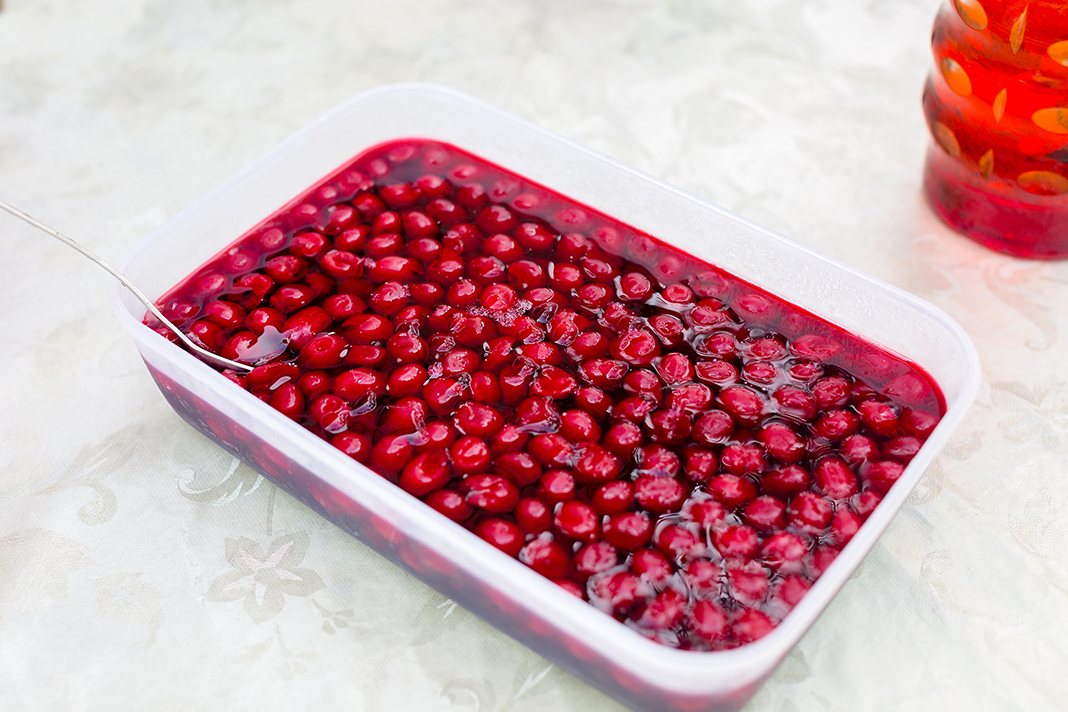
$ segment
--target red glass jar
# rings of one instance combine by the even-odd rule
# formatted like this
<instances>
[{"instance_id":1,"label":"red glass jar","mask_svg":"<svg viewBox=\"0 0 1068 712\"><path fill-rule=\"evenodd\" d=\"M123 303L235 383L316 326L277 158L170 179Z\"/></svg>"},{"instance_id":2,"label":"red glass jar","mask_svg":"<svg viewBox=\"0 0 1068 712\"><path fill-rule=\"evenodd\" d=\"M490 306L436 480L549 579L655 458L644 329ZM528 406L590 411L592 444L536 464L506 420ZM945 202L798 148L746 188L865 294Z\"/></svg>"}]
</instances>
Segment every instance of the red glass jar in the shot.
<instances>
[{"instance_id":1,"label":"red glass jar","mask_svg":"<svg viewBox=\"0 0 1068 712\"><path fill-rule=\"evenodd\" d=\"M1068 0L950 0L938 11L931 38L935 65L926 83L923 100L926 119L934 140L928 151L924 178L926 195L937 212L950 226L989 248L1013 255L1035 258L1068 258Z\"/></svg>"}]
</instances>

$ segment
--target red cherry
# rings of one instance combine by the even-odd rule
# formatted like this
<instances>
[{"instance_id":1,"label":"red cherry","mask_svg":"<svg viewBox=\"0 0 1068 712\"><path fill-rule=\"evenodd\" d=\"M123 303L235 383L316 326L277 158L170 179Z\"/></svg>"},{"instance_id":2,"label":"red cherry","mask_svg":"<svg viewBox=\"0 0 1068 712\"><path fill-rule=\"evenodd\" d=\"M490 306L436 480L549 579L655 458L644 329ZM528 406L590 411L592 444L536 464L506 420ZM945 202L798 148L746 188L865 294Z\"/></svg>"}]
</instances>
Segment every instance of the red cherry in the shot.
<instances>
[{"instance_id":1,"label":"red cherry","mask_svg":"<svg viewBox=\"0 0 1068 712\"><path fill-rule=\"evenodd\" d=\"M488 468L493 460L488 446L485 441L480 438L470 435L458 438L450 447L449 451L455 471L461 474L480 472ZM496 511L508 511L506 510L492 510Z\"/></svg>"},{"instance_id":2,"label":"red cherry","mask_svg":"<svg viewBox=\"0 0 1068 712\"><path fill-rule=\"evenodd\" d=\"M673 589L665 589L643 607L637 615L636 622L640 627L658 631L668 630L677 626L682 619L686 610L686 601L682 594Z\"/></svg>"},{"instance_id":3,"label":"red cherry","mask_svg":"<svg viewBox=\"0 0 1068 712\"><path fill-rule=\"evenodd\" d=\"M602 485L595 490L591 497L591 504L600 514L619 514L628 510L633 506L634 498L633 487L630 482L622 480L615 480Z\"/></svg>"},{"instance_id":4,"label":"red cherry","mask_svg":"<svg viewBox=\"0 0 1068 712\"><path fill-rule=\"evenodd\" d=\"M708 600L698 600L694 605L688 619L688 625L691 635L697 638L703 646L713 649L719 649L725 647L731 634L727 613L717 604Z\"/></svg>"},{"instance_id":5,"label":"red cherry","mask_svg":"<svg viewBox=\"0 0 1068 712\"><path fill-rule=\"evenodd\" d=\"M765 636L774 628L775 622L760 610L750 608L745 610L733 621L732 632L736 639L742 644L753 642Z\"/></svg>"},{"instance_id":6,"label":"red cherry","mask_svg":"<svg viewBox=\"0 0 1068 712\"><path fill-rule=\"evenodd\" d=\"M642 580L647 582L661 589L673 575L675 568L662 553L654 549L640 549L632 554L630 563L631 571L640 576Z\"/></svg>"},{"instance_id":7,"label":"red cherry","mask_svg":"<svg viewBox=\"0 0 1068 712\"><path fill-rule=\"evenodd\" d=\"M469 518L475 511L473 507L467 503L463 496L454 490L443 488L434 491L426 497L425 501L429 506L455 522L462 522Z\"/></svg>"},{"instance_id":8,"label":"red cherry","mask_svg":"<svg viewBox=\"0 0 1068 712\"><path fill-rule=\"evenodd\" d=\"M524 539L522 532L514 523L498 518L487 518L479 521L475 528L475 533L481 538L510 556L517 557L523 547Z\"/></svg>"},{"instance_id":9,"label":"red cherry","mask_svg":"<svg viewBox=\"0 0 1068 712\"><path fill-rule=\"evenodd\" d=\"M552 512L541 499L527 497L519 500L513 513L516 523L525 534L532 534L536 535L549 530L552 525Z\"/></svg>"},{"instance_id":10,"label":"red cherry","mask_svg":"<svg viewBox=\"0 0 1068 712\"><path fill-rule=\"evenodd\" d=\"M566 575L571 563L571 557L569 553L560 543L548 538L535 538L525 545L518 555L519 560L537 572L549 578L560 578Z\"/></svg>"},{"instance_id":11,"label":"red cherry","mask_svg":"<svg viewBox=\"0 0 1068 712\"><path fill-rule=\"evenodd\" d=\"M556 469L544 472L539 480L536 495L540 501L550 503L563 502L574 498L577 492L575 479L568 470Z\"/></svg>"},{"instance_id":12,"label":"red cherry","mask_svg":"<svg viewBox=\"0 0 1068 712\"><path fill-rule=\"evenodd\" d=\"M757 488L750 479L736 474L722 474L713 478L709 483L709 492L719 501L729 508L734 509L749 501L757 496Z\"/></svg>"},{"instance_id":13,"label":"red cherry","mask_svg":"<svg viewBox=\"0 0 1068 712\"><path fill-rule=\"evenodd\" d=\"M588 588L589 598L591 603L607 613L618 615L625 615L633 606L638 599L641 585L640 579L635 575L629 572L607 572L590 578Z\"/></svg>"},{"instance_id":14,"label":"red cherry","mask_svg":"<svg viewBox=\"0 0 1068 712\"><path fill-rule=\"evenodd\" d=\"M575 554L573 561L574 570L580 579L583 580L595 575L600 574L616 566L619 559L618 551L609 543L602 541L596 541L582 546Z\"/></svg>"},{"instance_id":15,"label":"red cherry","mask_svg":"<svg viewBox=\"0 0 1068 712\"><path fill-rule=\"evenodd\" d=\"M827 527L833 514L833 507L829 500L813 492L803 491L795 496L790 502L787 512L788 520L790 524L810 533L818 533Z\"/></svg>"},{"instance_id":16,"label":"red cherry","mask_svg":"<svg viewBox=\"0 0 1068 712\"><path fill-rule=\"evenodd\" d=\"M515 484L500 475L490 474L474 474L465 478L459 483L458 490L464 495L467 502L475 507L489 512L498 513L512 512L520 498L519 491Z\"/></svg>"},{"instance_id":17,"label":"red cherry","mask_svg":"<svg viewBox=\"0 0 1068 712\"><path fill-rule=\"evenodd\" d=\"M674 524L670 524L658 529L656 536L656 546L667 556L674 561L681 562L704 552L705 546L701 537L698 533L687 527Z\"/></svg>"},{"instance_id":18,"label":"red cherry","mask_svg":"<svg viewBox=\"0 0 1068 712\"><path fill-rule=\"evenodd\" d=\"M369 459L371 451L371 439L368 435L348 432L343 432L335 435L331 438L331 444L342 452L359 462L366 464Z\"/></svg>"},{"instance_id":19,"label":"red cherry","mask_svg":"<svg viewBox=\"0 0 1068 712\"><path fill-rule=\"evenodd\" d=\"M494 460L498 473L503 474L513 481L522 486L528 485L538 481L542 474L542 466L527 452L509 452L498 455Z\"/></svg>"},{"instance_id":20,"label":"red cherry","mask_svg":"<svg viewBox=\"0 0 1068 712\"><path fill-rule=\"evenodd\" d=\"M745 505L742 515L744 521L758 531L768 531L781 530L785 525L785 513L786 505L781 499L765 495L756 498Z\"/></svg>"},{"instance_id":21,"label":"red cherry","mask_svg":"<svg viewBox=\"0 0 1068 712\"><path fill-rule=\"evenodd\" d=\"M558 505L553 520L554 526L563 534L573 540L588 542L596 541L600 537L601 529L598 516L589 504L576 500L568 500Z\"/></svg>"},{"instance_id":22,"label":"red cherry","mask_svg":"<svg viewBox=\"0 0 1068 712\"><path fill-rule=\"evenodd\" d=\"M903 473L904 465L899 462L888 460L880 460L870 464L864 476L867 483L882 495L886 495Z\"/></svg>"},{"instance_id":23,"label":"red cherry","mask_svg":"<svg viewBox=\"0 0 1068 712\"><path fill-rule=\"evenodd\" d=\"M418 454L404 467L398 482L399 486L415 496L422 496L446 486L451 478L452 474L448 459L442 451L435 451Z\"/></svg>"},{"instance_id":24,"label":"red cherry","mask_svg":"<svg viewBox=\"0 0 1068 712\"><path fill-rule=\"evenodd\" d=\"M630 551L646 546L652 540L653 527L647 516L640 512L626 512L607 516L603 524L603 539L618 549Z\"/></svg>"},{"instance_id":25,"label":"red cherry","mask_svg":"<svg viewBox=\"0 0 1068 712\"><path fill-rule=\"evenodd\" d=\"M839 500L850 497L858 492L858 483L855 475L846 463L837 457L827 457L820 460L813 469L816 482L821 492L831 499Z\"/></svg>"},{"instance_id":26,"label":"red cherry","mask_svg":"<svg viewBox=\"0 0 1068 712\"><path fill-rule=\"evenodd\" d=\"M760 549L760 537L753 529L745 525L731 525L717 530L713 533L712 542L717 551L726 559L740 559L744 560L753 558Z\"/></svg>"}]
</instances>

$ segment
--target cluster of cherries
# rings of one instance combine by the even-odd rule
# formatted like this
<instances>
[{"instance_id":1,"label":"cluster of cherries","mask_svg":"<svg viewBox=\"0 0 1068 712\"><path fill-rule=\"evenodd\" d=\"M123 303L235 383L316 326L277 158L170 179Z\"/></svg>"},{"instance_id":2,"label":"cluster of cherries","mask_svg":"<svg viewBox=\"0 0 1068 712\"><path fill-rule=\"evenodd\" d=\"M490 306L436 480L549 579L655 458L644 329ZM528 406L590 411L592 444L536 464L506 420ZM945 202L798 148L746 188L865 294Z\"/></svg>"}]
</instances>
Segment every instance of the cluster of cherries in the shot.
<instances>
[{"instance_id":1,"label":"cluster of cherries","mask_svg":"<svg viewBox=\"0 0 1068 712\"><path fill-rule=\"evenodd\" d=\"M942 408L936 388L912 365L681 252L447 145L406 140L369 151L237 242L163 299L162 309L206 347L238 361L273 349L274 358L232 381L494 546L649 637L674 647L703 650L731 648L762 637L797 603L871 513L935 426ZM871 375L840 366L858 353L867 354Z\"/></svg>"}]
</instances>

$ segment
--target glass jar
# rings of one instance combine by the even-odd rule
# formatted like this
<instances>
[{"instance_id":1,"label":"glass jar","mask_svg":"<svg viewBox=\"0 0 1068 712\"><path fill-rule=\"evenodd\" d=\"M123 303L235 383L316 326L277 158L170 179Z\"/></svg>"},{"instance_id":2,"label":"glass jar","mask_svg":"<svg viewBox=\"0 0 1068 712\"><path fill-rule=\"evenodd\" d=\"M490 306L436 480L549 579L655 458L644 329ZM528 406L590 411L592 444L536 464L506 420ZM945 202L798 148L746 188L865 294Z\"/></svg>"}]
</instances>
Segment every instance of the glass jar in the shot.
<instances>
[{"instance_id":1,"label":"glass jar","mask_svg":"<svg viewBox=\"0 0 1068 712\"><path fill-rule=\"evenodd\" d=\"M933 141L928 151L924 180L926 196L941 218L955 229L989 248L1013 255L1035 258L1068 258L1068 0L949 0L938 12L932 34L934 65L924 88L923 107Z\"/></svg>"}]
</instances>

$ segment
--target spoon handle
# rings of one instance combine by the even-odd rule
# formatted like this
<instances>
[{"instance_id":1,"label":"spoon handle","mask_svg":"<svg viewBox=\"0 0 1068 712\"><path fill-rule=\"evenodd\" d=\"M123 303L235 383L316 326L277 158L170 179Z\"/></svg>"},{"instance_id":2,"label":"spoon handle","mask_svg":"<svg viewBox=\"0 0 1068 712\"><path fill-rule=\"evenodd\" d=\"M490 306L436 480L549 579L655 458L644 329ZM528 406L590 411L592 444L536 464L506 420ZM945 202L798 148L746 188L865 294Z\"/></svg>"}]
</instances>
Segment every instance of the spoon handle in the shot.
<instances>
[{"instance_id":1,"label":"spoon handle","mask_svg":"<svg viewBox=\"0 0 1068 712\"><path fill-rule=\"evenodd\" d=\"M0 200L0 208L43 231L76 250L108 272L122 284L140 301L144 304L150 313L179 338L184 345L208 363L223 368L229 368L241 372L251 371L253 366L224 358L200 346L193 341L161 312L128 278L110 264L77 242L12 206Z\"/></svg>"}]
</instances>

